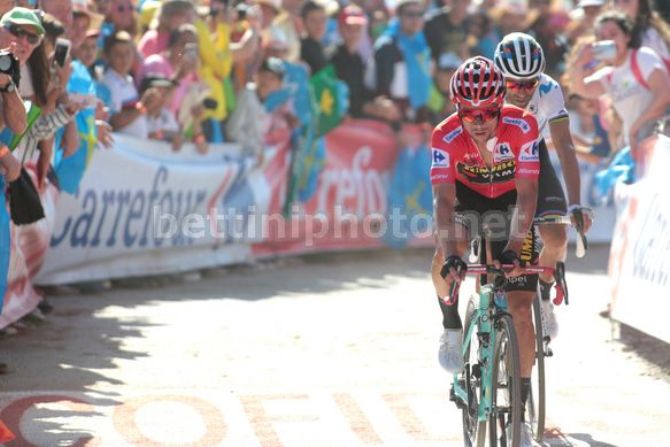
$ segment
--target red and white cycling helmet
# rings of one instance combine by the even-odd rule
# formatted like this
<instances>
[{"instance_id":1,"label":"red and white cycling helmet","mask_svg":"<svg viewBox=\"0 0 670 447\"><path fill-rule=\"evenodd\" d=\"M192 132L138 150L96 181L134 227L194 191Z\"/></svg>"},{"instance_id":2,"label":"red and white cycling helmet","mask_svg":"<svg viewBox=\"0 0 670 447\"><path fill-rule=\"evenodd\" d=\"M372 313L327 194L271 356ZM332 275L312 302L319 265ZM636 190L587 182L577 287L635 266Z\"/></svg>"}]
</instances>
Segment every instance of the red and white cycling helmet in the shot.
<instances>
[{"instance_id":1,"label":"red and white cycling helmet","mask_svg":"<svg viewBox=\"0 0 670 447\"><path fill-rule=\"evenodd\" d=\"M501 107L504 101L505 90L503 74L495 65L493 61L481 56L476 56L465 61L452 76L450 83L451 99L456 105L460 105L479 108L494 107Z\"/></svg>"}]
</instances>

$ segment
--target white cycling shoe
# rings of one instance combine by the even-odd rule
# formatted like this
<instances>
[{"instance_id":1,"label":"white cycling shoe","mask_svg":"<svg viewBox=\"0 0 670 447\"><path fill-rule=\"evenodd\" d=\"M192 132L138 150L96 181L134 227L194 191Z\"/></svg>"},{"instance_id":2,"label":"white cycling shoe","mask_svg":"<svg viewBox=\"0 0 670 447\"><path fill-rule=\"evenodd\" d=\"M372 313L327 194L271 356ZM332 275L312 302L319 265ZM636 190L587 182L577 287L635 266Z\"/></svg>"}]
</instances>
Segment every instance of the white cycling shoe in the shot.
<instances>
[{"instance_id":1,"label":"white cycling shoe","mask_svg":"<svg viewBox=\"0 0 670 447\"><path fill-rule=\"evenodd\" d=\"M520 436L520 440L519 447L542 447L542 444L538 443L533 437L531 425L523 421L521 424Z\"/></svg>"},{"instance_id":2,"label":"white cycling shoe","mask_svg":"<svg viewBox=\"0 0 670 447\"><path fill-rule=\"evenodd\" d=\"M439 341L439 349L438 356L440 364L444 369L450 373L455 373L460 371L463 369L462 346L462 329L444 329Z\"/></svg>"},{"instance_id":3,"label":"white cycling shoe","mask_svg":"<svg viewBox=\"0 0 670 447\"><path fill-rule=\"evenodd\" d=\"M558 324L556 316L554 312L554 306L551 300L546 300L540 299L540 310L541 322L544 336L549 336L553 340L557 338L558 332Z\"/></svg>"}]
</instances>

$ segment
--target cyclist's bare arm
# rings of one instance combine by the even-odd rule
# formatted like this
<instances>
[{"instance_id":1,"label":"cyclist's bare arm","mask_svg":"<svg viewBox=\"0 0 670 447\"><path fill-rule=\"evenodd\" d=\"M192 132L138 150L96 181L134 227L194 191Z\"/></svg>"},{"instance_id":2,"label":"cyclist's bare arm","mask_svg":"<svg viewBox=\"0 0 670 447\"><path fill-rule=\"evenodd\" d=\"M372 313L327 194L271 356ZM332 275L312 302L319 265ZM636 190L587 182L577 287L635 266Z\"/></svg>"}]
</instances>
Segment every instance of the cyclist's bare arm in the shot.
<instances>
[{"instance_id":1,"label":"cyclist's bare arm","mask_svg":"<svg viewBox=\"0 0 670 447\"><path fill-rule=\"evenodd\" d=\"M537 179L529 178L517 178L515 182L517 193L517 199L515 208L511 217L512 226L508 243L505 250L511 250L519 254L524 240L533 223L537 203L538 189L538 183Z\"/></svg>"},{"instance_id":2,"label":"cyclist's bare arm","mask_svg":"<svg viewBox=\"0 0 670 447\"><path fill-rule=\"evenodd\" d=\"M466 235L461 231L457 231L455 220L456 188L454 183L444 183L442 184L437 184L433 186L433 198L434 215L437 240L445 259L452 255L463 256L459 251L459 245L467 244Z\"/></svg>"},{"instance_id":3,"label":"cyclist's bare arm","mask_svg":"<svg viewBox=\"0 0 670 447\"><path fill-rule=\"evenodd\" d=\"M569 117L565 116L550 121L549 125L552 141L560 161L568 192L569 205L576 205L581 203L580 198L580 174L574 144L571 136L569 124Z\"/></svg>"}]
</instances>

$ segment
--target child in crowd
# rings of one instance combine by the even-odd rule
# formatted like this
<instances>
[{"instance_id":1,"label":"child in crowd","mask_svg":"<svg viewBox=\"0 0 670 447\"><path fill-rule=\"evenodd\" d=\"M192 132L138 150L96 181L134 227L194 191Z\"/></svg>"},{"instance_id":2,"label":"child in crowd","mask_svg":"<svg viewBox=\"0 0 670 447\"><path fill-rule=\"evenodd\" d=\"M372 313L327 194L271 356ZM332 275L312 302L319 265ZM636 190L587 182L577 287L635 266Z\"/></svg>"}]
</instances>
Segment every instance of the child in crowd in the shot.
<instances>
[{"instance_id":1,"label":"child in crowd","mask_svg":"<svg viewBox=\"0 0 670 447\"><path fill-rule=\"evenodd\" d=\"M180 127L173 112L168 108L176 83L163 75L150 75L143 78L140 87L140 95L150 89L155 89L159 98L155 107L151 110L146 111L148 135L150 139L165 141L171 143L173 151L177 151L181 148L183 141Z\"/></svg>"},{"instance_id":2,"label":"child in crowd","mask_svg":"<svg viewBox=\"0 0 670 447\"><path fill-rule=\"evenodd\" d=\"M114 131L144 139L148 138L148 131L146 115L149 111L156 110L160 105L160 98L155 89L147 89L140 98L131 75L135 54L135 50L132 38L126 31L119 31L108 37L105 42L104 53L108 66L107 70L102 80L103 84L109 89L111 98L110 116L110 123Z\"/></svg>"},{"instance_id":3,"label":"child in crowd","mask_svg":"<svg viewBox=\"0 0 670 447\"><path fill-rule=\"evenodd\" d=\"M286 69L285 63L281 59L274 57L269 57L263 61L256 76L256 82L247 84L246 88L239 93L237 107L227 123L226 128L229 138L240 143L247 154L256 157L258 164L262 164L264 157L263 153L265 145L264 137L270 132L272 128L279 125L292 127L296 125L296 118L288 112L288 107L282 107L269 114L264 107L264 103L270 94L278 91L282 88Z\"/></svg>"}]
</instances>

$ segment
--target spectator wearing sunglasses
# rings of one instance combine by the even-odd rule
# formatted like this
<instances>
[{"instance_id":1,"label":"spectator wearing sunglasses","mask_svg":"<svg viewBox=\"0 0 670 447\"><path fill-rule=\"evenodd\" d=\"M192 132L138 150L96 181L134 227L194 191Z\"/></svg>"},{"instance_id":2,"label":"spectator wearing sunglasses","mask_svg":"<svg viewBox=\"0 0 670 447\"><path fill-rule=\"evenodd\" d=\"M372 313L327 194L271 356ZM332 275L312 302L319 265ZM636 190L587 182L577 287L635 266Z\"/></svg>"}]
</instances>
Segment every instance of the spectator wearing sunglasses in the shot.
<instances>
[{"instance_id":1,"label":"spectator wearing sunglasses","mask_svg":"<svg viewBox=\"0 0 670 447\"><path fill-rule=\"evenodd\" d=\"M44 33L44 29L38 16L34 11L26 8L16 7L5 14L0 21L0 48L9 49L18 60L20 65L24 67L36 47L41 43ZM12 78L5 74L0 74L0 97L2 101L2 117L4 124L17 134L23 133L26 127L25 109L16 84ZM28 68L22 68L22 75L26 75L24 79L30 78ZM32 82L24 80L21 84L28 85Z\"/></svg>"}]
</instances>

